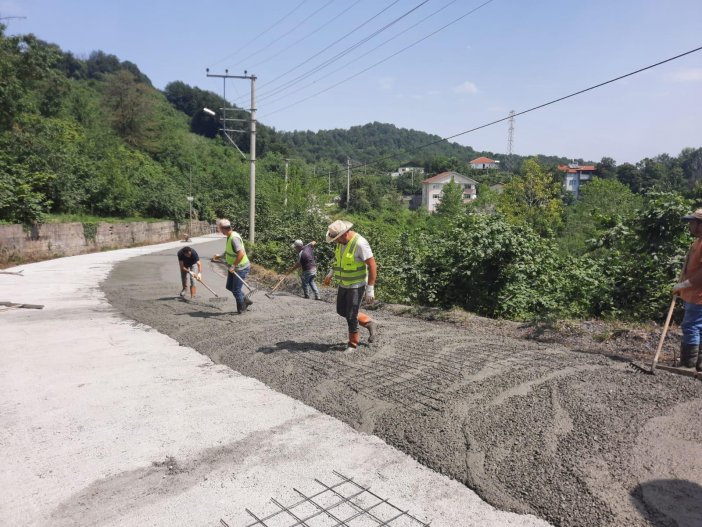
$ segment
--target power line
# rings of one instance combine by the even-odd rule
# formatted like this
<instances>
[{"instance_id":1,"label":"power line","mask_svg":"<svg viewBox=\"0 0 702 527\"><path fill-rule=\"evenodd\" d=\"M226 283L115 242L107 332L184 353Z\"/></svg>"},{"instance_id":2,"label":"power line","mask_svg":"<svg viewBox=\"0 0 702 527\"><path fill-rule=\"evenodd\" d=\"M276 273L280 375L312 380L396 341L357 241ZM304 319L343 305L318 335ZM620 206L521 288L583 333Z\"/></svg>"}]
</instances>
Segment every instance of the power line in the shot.
<instances>
[{"instance_id":1,"label":"power line","mask_svg":"<svg viewBox=\"0 0 702 527\"><path fill-rule=\"evenodd\" d=\"M212 67L221 63L236 55L282 22L300 8L307 0L302 0L299 4L286 14L260 33L254 38L249 40L242 46L238 49L232 53L212 64L208 67Z\"/></svg>"},{"instance_id":2,"label":"power line","mask_svg":"<svg viewBox=\"0 0 702 527\"><path fill-rule=\"evenodd\" d=\"M256 69L257 68L275 58L276 58L296 45L317 33L323 29L357 5L362 0L356 0L342 11L321 25L315 30L309 33L292 43L288 45L283 49L273 55L268 57L255 65Z\"/></svg>"},{"instance_id":3,"label":"power line","mask_svg":"<svg viewBox=\"0 0 702 527\"><path fill-rule=\"evenodd\" d=\"M440 32L470 15L487 5L495 0L487 0L478 6L427 35L379 61L364 69L359 71L332 85L313 94L291 104L268 113L267 116L283 111L324 93L360 75L402 53Z\"/></svg>"},{"instance_id":4,"label":"power line","mask_svg":"<svg viewBox=\"0 0 702 527\"><path fill-rule=\"evenodd\" d=\"M255 56L268 49L272 46L278 41L284 38L304 24L318 13L333 3L334 0L330 0L325 4L318 8L290 29L270 42L270 43L254 52L231 66L229 67L234 67L243 63Z\"/></svg>"},{"instance_id":5,"label":"power line","mask_svg":"<svg viewBox=\"0 0 702 527\"><path fill-rule=\"evenodd\" d=\"M307 59L260 86L262 87L271 84L309 62L335 45L364 26L366 25L396 4L401 0L394 0L393 2L371 17L347 33Z\"/></svg>"},{"instance_id":6,"label":"power line","mask_svg":"<svg viewBox=\"0 0 702 527\"><path fill-rule=\"evenodd\" d=\"M323 69L332 64L337 60L346 55L394 25L430 1L428 0L422 0L420 3L385 25L372 33L313 68L289 81L268 93L264 96L271 96L280 93L298 82L302 79Z\"/></svg>"},{"instance_id":7,"label":"power line","mask_svg":"<svg viewBox=\"0 0 702 527\"><path fill-rule=\"evenodd\" d=\"M352 64L365 57L376 50L406 33L450 6L459 0L451 0L451 1L395 35L386 40L359 56L347 62L338 68L327 73L327 77L345 69ZM291 95L300 91L317 83L317 80L314 80L281 97L276 98L269 102L269 104L283 100ZM261 99L267 99L268 96L264 95Z\"/></svg>"},{"instance_id":8,"label":"power line","mask_svg":"<svg viewBox=\"0 0 702 527\"><path fill-rule=\"evenodd\" d=\"M698 47L652 64L597 84L549 101L518 112L511 111L507 116L475 127L413 148L416 150L426 148L497 124L511 119L514 117L526 114L574 97L616 82L679 59L697 52L702 51L702 46ZM386 156L382 156L366 163L357 165L351 168L354 169L397 157L397 155L390 155ZM408 149L399 151L402 152Z\"/></svg>"}]
</instances>

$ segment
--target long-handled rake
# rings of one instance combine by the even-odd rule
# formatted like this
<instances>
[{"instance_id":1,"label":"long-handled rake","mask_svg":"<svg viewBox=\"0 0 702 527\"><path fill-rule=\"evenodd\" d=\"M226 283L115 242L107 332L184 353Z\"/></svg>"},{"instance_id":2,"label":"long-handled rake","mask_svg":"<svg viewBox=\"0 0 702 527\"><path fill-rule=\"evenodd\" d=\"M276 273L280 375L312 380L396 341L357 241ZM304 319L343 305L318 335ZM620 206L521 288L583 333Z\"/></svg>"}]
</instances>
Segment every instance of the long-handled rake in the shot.
<instances>
[{"instance_id":1,"label":"long-handled rake","mask_svg":"<svg viewBox=\"0 0 702 527\"><path fill-rule=\"evenodd\" d=\"M288 276L292 273L294 269L291 269L291 270L285 273L281 279L280 279L269 293L265 293L265 296L272 299L274 298L274 294L283 283Z\"/></svg>"},{"instance_id":2,"label":"long-handled rake","mask_svg":"<svg viewBox=\"0 0 702 527\"><path fill-rule=\"evenodd\" d=\"M248 299L256 292L256 289L250 287L248 283L242 279L240 275L234 271L230 271L229 268L230 266L225 262L219 259L212 258L209 262L209 266L212 271L216 274L222 277L227 277L228 273L234 274L243 284L250 292L244 296Z\"/></svg>"},{"instance_id":3,"label":"long-handled rake","mask_svg":"<svg viewBox=\"0 0 702 527\"><path fill-rule=\"evenodd\" d=\"M687 369L676 365L676 354L674 350L672 366L657 363L665 341L675 307L679 295L673 295L672 299L664 325L658 345L649 369L632 362L628 364L636 370L651 375L655 375L656 369L660 369L672 373L702 380L702 372L698 372L694 370Z\"/></svg>"},{"instance_id":4,"label":"long-handled rake","mask_svg":"<svg viewBox=\"0 0 702 527\"><path fill-rule=\"evenodd\" d=\"M224 302L227 300L223 298L222 298L200 278L198 278L196 274L191 271L190 273L192 277L200 283L208 290L213 294L216 295L214 296L216 297L208 299L212 302Z\"/></svg>"},{"instance_id":5,"label":"long-handled rake","mask_svg":"<svg viewBox=\"0 0 702 527\"><path fill-rule=\"evenodd\" d=\"M274 294L283 283L288 276L294 271L297 266L295 266L285 273L281 279L280 279L269 293L265 293L265 297L266 296L271 299L275 298ZM315 246L317 242L313 240L301 247L301 250L309 246Z\"/></svg>"}]
</instances>

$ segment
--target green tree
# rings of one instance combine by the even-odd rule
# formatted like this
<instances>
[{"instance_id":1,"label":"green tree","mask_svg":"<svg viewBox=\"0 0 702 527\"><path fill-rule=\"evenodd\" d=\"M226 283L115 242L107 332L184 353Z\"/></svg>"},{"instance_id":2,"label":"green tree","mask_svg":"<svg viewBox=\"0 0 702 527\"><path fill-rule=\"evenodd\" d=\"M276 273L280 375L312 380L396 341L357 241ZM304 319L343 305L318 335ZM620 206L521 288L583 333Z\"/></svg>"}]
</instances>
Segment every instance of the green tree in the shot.
<instances>
[{"instance_id":1,"label":"green tree","mask_svg":"<svg viewBox=\"0 0 702 527\"><path fill-rule=\"evenodd\" d=\"M500 209L512 223L527 223L537 232L542 235L552 235L561 227L563 219L563 202L561 198L561 183L558 177L542 168L536 159L532 158L523 163L520 175L505 184L503 192L500 196Z\"/></svg>"},{"instance_id":2,"label":"green tree","mask_svg":"<svg viewBox=\"0 0 702 527\"><path fill-rule=\"evenodd\" d=\"M600 162L596 164L595 169L595 173L599 178L606 179L617 179L616 161L612 158L608 157L603 157Z\"/></svg>"},{"instance_id":3,"label":"green tree","mask_svg":"<svg viewBox=\"0 0 702 527\"><path fill-rule=\"evenodd\" d=\"M605 230L618 223L630 219L643 204L643 200L640 195L635 194L625 185L617 180L595 178L581 188L579 200L566 208L564 226L559 238L559 244L565 254L576 255L585 254L588 250L588 242L595 239L603 234Z\"/></svg>"},{"instance_id":4,"label":"green tree","mask_svg":"<svg viewBox=\"0 0 702 527\"><path fill-rule=\"evenodd\" d=\"M154 133L154 126L153 117L154 107L148 93L148 88L145 84L139 83L132 72L125 70L119 70L107 78L107 84L105 92L106 105L110 112L112 126L116 133L122 137L125 141L133 146L145 148L150 146Z\"/></svg>"},{"instance_id":5,"label":"green tree","mask_svg":"<svg viewBox=\"0 0 702 527\"><path fill-rule=\"evenodd\" d=\"M453 176L450 181L443 186L442 193L439 204L437 205L436 212L439 216L451 216L459 214L464 210L463 195L463 188L455 182Z\"/></svg>"}]
</instances>

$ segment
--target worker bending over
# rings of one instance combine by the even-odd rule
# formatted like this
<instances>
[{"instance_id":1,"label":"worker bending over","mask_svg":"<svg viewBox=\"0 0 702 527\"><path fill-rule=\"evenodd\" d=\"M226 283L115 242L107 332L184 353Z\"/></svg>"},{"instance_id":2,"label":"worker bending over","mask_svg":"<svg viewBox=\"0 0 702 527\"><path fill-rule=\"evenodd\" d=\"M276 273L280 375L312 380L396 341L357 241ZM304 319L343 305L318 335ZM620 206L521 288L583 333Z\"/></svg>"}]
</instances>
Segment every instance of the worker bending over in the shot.
<instances>
[{"instance_id":1,"label":"worker bending over","mask_svg":"<svg viewBox=\"0 0 702 527\"><path fill-rule=\"evenodd\" d=\"M356 349L360 341L359 332L359 323L369 331L368 342L373 342L376 331L376 326L369 316L359 310L364 297L368 303L372 303L374 299L374 288L377 274L376 263L370 246L367 240L356 232L350 230L354 224L348 221L338 220L329 225L325 241L337 244L335 248L335 260L333 268L324 279L324 285L329 285L333 277L339 282L337 297L337 313L346 319L348 327L348 342L347 351L352 351Z\"/></svg>"},{"instance_id":2,"label":"worker bending over","mask_svg":"<svg viewBox=\"0 0 702 527\"><path fill-rule=\"evenodd\" d=\"M181 277L182 289L179 296L184 299L187 287L188 279L189 278L190 285L190 297L193 298L196 293L195 279L200 280L202 271L202 264L196 251L191 248L186 246L177 253Z\"/></svg>"}]
</instances>

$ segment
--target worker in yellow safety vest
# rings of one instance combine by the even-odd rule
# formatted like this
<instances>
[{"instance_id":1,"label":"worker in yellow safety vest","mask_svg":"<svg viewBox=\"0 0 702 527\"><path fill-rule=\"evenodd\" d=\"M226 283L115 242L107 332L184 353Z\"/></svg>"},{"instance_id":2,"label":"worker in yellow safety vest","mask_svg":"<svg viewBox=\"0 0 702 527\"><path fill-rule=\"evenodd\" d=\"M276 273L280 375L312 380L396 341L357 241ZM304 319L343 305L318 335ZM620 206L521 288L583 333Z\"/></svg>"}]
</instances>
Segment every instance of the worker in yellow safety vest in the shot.
<instances>
[{"instance_id":1,"label":"worker in yellow safety vest","mask_svg":"<svg viewBox=\"0 0 702 527\"><path fill-rule=\"evenodd\" d=\"M245 249L241 235L232 229L231 222L227 219L222 219L218 221L219 231L227 237L226 241L224 257L229 269L226 285L226 289L232 293L236 301L237 309L237 314L243 314L253 302L247 297L243 293L242 287L246 278L250 271L250 263L247 255ZM221 260L221 255L215 255L214 260Z\"/></svg>"},{"instance_id":2,"label":"worker in yellow safety vest","mask_svg":"<svg viewBox=\"0 0 702 527\"><path fill-rule=\"evenodd\" d=\"M360 342L359 329L359 324L369 331L368 341L373 342L376 336L377 330L376 324L367 314L360 312L360 307L364 298L369 303L374 302L374 289L377 273L376 263L370 246L367 240L359 234L351 230L353 223L342 220L338 220L329 225L325 240L330 243L336 243L334 265L323 281L324 285L329 285L334 277L339 283L337 298L337 313L346 319L348 327L348 343L346 351L355 351Z\"/></svg>"}]
</instances>

